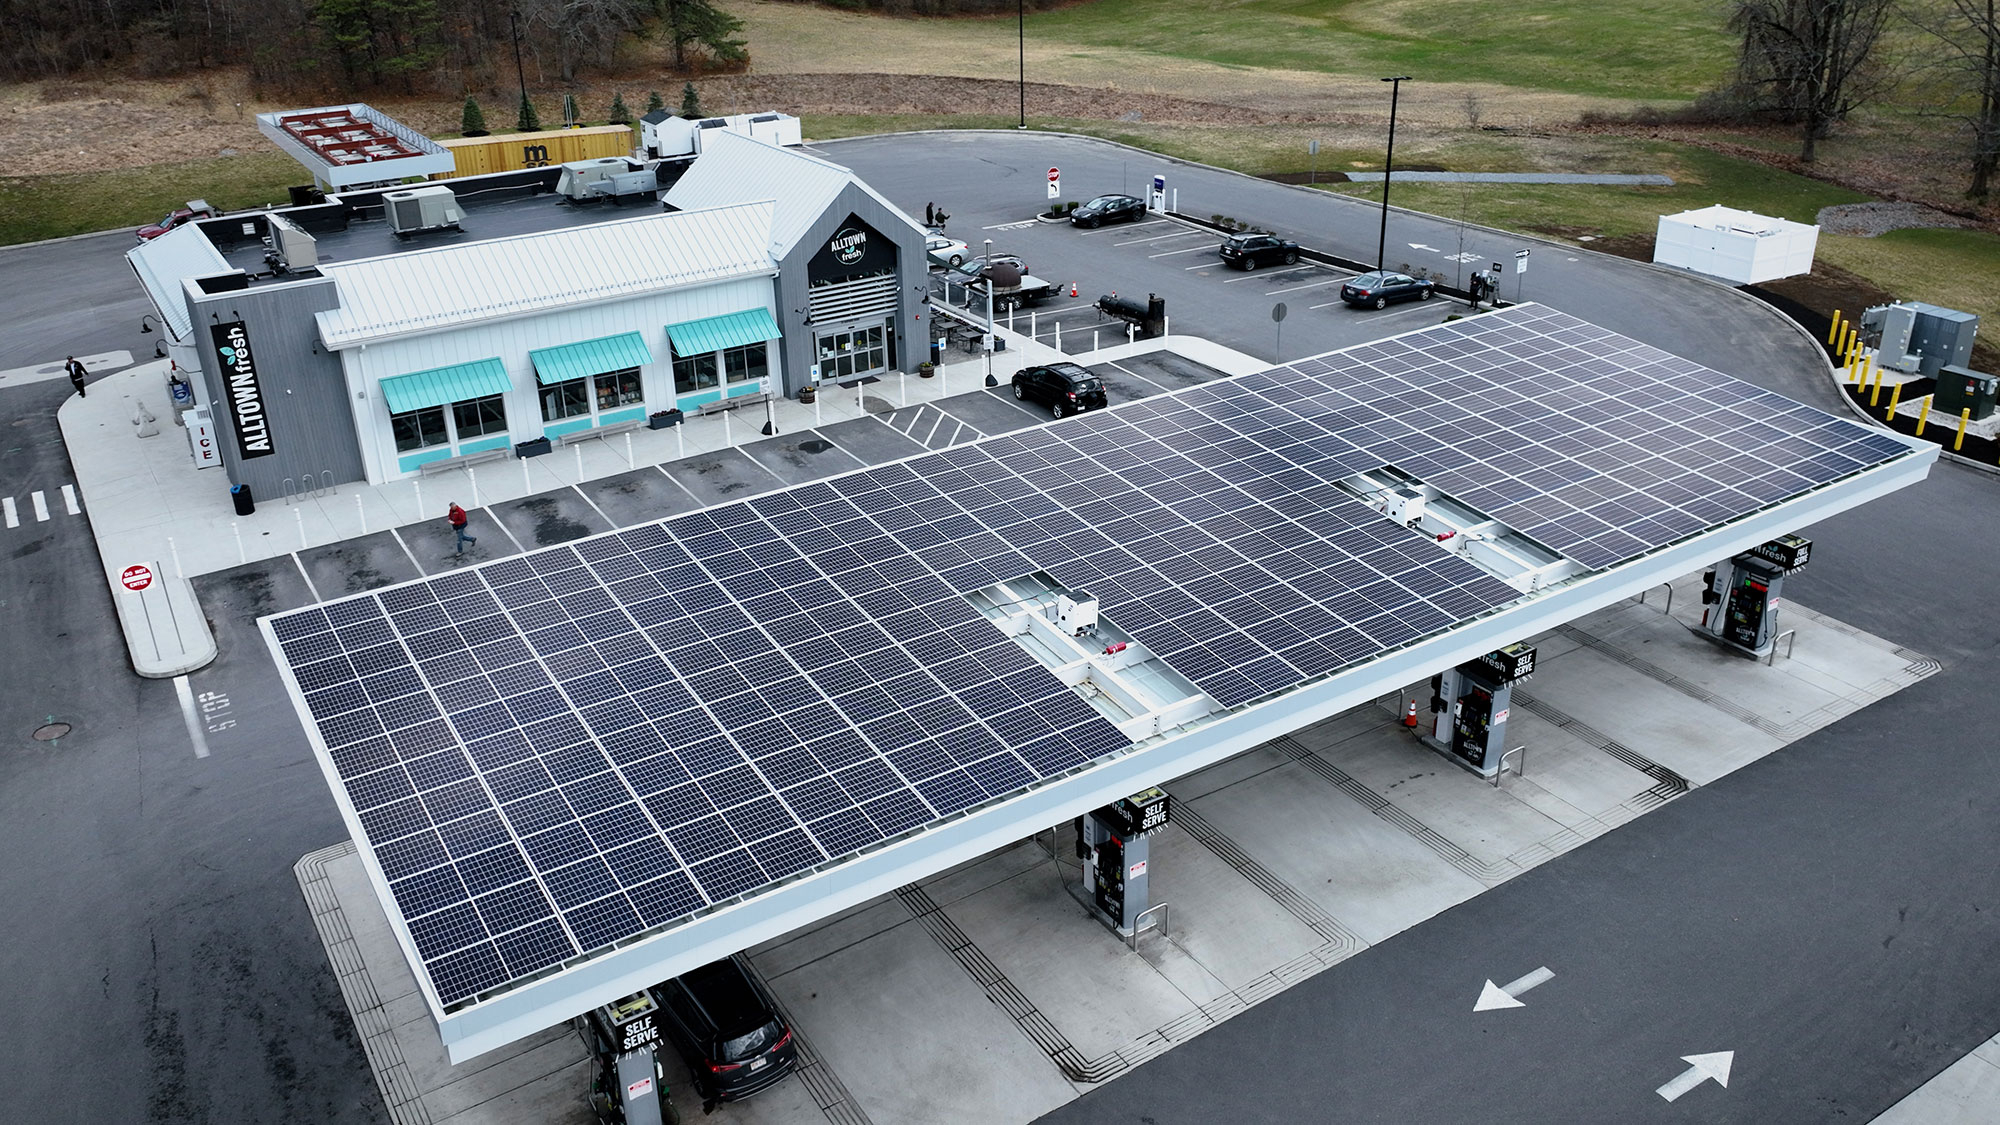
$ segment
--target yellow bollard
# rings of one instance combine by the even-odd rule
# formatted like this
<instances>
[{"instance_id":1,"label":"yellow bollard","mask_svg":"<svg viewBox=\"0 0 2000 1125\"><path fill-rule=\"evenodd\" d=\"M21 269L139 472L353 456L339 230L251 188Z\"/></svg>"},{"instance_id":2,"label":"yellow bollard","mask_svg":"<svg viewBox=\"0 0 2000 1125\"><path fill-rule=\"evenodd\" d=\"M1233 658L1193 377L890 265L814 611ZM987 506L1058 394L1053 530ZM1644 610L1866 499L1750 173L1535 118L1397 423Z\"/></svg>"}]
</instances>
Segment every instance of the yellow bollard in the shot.
<instances>
[{"instance_id":1,"label":"yellow bollard","mask_svg":"<svg viewBox=\"0 0 2000 1125\"><path fill-rule=\"evenodd\" d=\"M1961 411L1961 417L1953 447L1955 452L1961 449L1966 430L1969 423L1970 408L1968 407Z\"/></svg>"},{"instance_id":2,"label":"yellow bollard","mask_svg":"<svg viewBox=\"0 0 2000 1125\"><path fill-rule=\"evenodd\" d=\"M1933 401L1934 396L1925 396L1923 401L1915 431L1916 436L1922 436L1925 430L1927 420Z\"/></svg>"},{"instance_id":3,"label":"yellow bollard","mask_svg":"<svg viewBox=\"0 0 2000 1125\"><path fill-rule=\"evenodd\" d=\"M1850 349L1860 349L1860 343L1858 331L1854 326L1852 322L1848 322L1845 328L1846 333L1847 345Z\"/></svg>"},{"instance_id":4,"label":"yellow bollard","mask_svg":"<svg viewBox=\"0 0 2000 1125\"><path fill-rule=\"evenodd\" d=\"M1852 351L1845 354L1843 363L1844 369L1843 383L1854 384L1858 377L1858 371L1856 365L1857 357Z\"/></svg>"},{"instance_id":5,"label":"yellow bollard","mask_svg":"<svg viewBox=\"0 0 2000 1125\"><path fill-rule=\"evenodd\" d=\"M1878 380L1883 376L1883 370L1876 367L1874 353L1866 353L1861 355L1862 365L1862 371L1861 382L1865 385L1872 378Z\"/></svg>"},{"instance_id":6,"label":"yellow bollard","mask_svg":"<svg viewBox=\"0 0 2000 1125\"><path fill-rule=\"evenodd\" d=\"M1892 396L1885 415L1885 421L1892 421L1898 409L1900 394L1904 384L1898 383L1892 390Z\"/></svg>"},{"instance_id":7,"label":"yellow bollard","mask_svg":"<svg viewBox=\"0 0 2000 1125\"><path fill-rule=\"evenodd\" d=\"M1882 387L1886 369L1878 369L1871 390L1869 404L1871 408L1879 405L1879 397Z\"/></svg>"},{"instance_id":8,"label":"yellow bollard","mask_svg":"<svg viewBox=\"0 0 2000 1125\"><path fill-rule=\"evenodd\" d=\"M1842 324L1842 312L1837 309L1833 312L1827 342L1830 347L1835 344L1839 336Z\"/></svg>"}]
</instances>

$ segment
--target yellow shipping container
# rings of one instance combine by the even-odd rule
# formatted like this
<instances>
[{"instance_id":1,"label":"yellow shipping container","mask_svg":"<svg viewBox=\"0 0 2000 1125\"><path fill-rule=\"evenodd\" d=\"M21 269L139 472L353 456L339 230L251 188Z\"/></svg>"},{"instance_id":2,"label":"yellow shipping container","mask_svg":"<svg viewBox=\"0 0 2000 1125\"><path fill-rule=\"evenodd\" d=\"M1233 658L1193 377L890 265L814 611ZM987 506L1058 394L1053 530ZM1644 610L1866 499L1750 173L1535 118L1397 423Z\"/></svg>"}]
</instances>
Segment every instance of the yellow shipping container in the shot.
<instances>
[{"instance_id":1,"label":"yellow shipping container","mask_svg":"<svg viewBox=\"0 0 2000 1125\"><path fill-rule=\"evenodd\" d=\"M570 129L560 129L482 137L439 140L439 144L454 154L455 170L431 176L435 180L556 165L580 160L631 155L634 147L634 131L624 124Z\"/></svg>"}]
</instances>

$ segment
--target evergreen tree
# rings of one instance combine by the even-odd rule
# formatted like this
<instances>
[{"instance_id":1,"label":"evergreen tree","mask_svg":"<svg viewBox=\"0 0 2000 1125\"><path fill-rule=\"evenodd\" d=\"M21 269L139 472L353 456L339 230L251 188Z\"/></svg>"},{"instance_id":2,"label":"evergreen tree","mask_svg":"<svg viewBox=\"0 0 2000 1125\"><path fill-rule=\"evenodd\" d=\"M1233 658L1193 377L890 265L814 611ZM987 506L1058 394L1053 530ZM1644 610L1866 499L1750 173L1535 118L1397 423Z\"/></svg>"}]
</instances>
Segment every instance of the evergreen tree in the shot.
<instances>
[{"instance_id":1,"label":"evergreen tree","mask_svg":"<svg viewBox=\"0 0 2000 1125\"><path fill-rule=\"evenodd\" d=\"M468 95L464 104L461 120L461 133L466 136L481 136L487 132L482 110L475 97Z\"/></svg>"},{"instance_id":2,"label":"evergreen tree","mask_svg":"<svg viewBox=\"0 0 2000 1125\"><path fill-rule=\"evenodd\" d=\"M691 45L720 63L739 63L748 59L747 42L734 36L743 29L742 21L721 10L710 0L662 0L664 30L673 46L675 70L685 72L689 69L688 49Z\"/></svg>"},{"instance_id":3,"label":"evergreen tree","mask_svg":"<svg viewBox=\"0 0 2000 1125\"><path fill-rule=\"evenodd\" d=\"M521 97L517 120L517 129L525 132L540 131L542 127L538 115L532 102L524 92Z\"/></svg>"},{"instance_id":4,"label":"evergreen tree","mask_svg":"<svg viewBox=\"0 0 2000 1125\"><path fill-rule=\"evenodd\" d=\"M697 119L703 116L698 96L693 83L689 81L684 83L680 112L682 118Z\"/></svg>"},{"instance_id":5,"label":"evergreen tree","mask_svg":"<svg viewBox=\"0 0 2000 1125\"><path fill-rule=\"evenodd\" d=\"M633 120L632 115L623 100L622 92L615 92L607 123L615 125L621 124L629 126Z\"/></svg>"},{"instance_id":6,"label":"evergreen tree","mask_svg":"<svg viewBox=\"0 0 2000 1125\"><path fill-rule=\"evenodd\" d=\"M662 95L656 90L651 90L645 112L649 114L664 109L664 101Z\"/></svg>"}]
</instances>

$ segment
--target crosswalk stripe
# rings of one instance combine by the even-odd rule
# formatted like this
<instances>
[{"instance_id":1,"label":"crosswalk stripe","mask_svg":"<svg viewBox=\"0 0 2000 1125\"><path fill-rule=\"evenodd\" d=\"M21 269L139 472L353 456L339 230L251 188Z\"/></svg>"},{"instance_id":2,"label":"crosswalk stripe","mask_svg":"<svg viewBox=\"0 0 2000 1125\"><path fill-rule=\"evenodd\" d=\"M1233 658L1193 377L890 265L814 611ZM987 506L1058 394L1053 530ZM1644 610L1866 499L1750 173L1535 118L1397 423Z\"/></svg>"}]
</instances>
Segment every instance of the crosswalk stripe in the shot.
<instances>
[{"instance_id":1,"label":"crosswalk stripe","mask_svg":"<svg viewBox=\"0 0 2000 1125\"><path fill-rule=\"evenodd\" d=\"M50 517L47 506L44 491L37 490L32 493L31 497L37 520L41 522L47 521Z\"/></svg>"},{"instance_id":2,"label":"crosswalk stripe","mask_svg":"<svg viewBox=\"0 0 2000 1125\"><path fill-rule=\"evenodd\" d=\"M4 507L5 525L10 529L19 527L20 522L15 501L12 497L6 497L0 500L0 507Z\"/></svg>"},{"instance_id":3,"label":"crosswalk stripe","mask_svg":"<svg viewBox=\"0 0 2000 1125\"><path fill-rule=\"evenodd\" d=\"M61 489L68 514L73 515L81 515L81 510L74 489L74 485L64 484Z\"/></svg>"}]
</instances>

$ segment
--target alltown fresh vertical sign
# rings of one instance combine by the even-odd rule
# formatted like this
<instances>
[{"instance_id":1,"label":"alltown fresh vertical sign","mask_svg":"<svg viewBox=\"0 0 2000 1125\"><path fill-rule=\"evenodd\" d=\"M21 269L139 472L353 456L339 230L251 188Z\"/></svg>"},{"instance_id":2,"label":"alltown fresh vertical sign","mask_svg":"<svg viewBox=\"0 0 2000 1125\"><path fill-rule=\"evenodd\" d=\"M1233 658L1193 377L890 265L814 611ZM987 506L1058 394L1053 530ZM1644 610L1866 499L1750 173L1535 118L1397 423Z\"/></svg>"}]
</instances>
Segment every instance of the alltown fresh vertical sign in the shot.
<instances>
[{"instance_id":1,"label":"alltown fresh vertical sign","mask_svg":"<svg viewBox=\"0 0 2000 1125\"><path fill-rule=\"evenodd\" d=\"M271 455L275 452L264 397L259 383L253 354L243 321L214 324L210 330L220 365L219 370L240 457L246 459Z\"/></svg>"}]
</instances>

